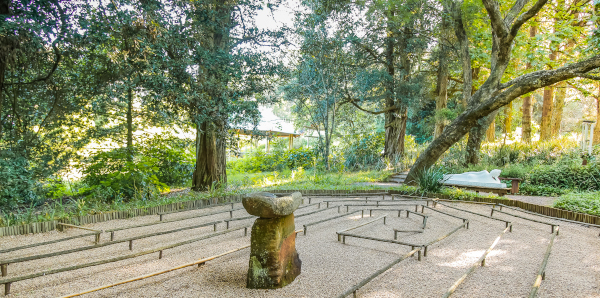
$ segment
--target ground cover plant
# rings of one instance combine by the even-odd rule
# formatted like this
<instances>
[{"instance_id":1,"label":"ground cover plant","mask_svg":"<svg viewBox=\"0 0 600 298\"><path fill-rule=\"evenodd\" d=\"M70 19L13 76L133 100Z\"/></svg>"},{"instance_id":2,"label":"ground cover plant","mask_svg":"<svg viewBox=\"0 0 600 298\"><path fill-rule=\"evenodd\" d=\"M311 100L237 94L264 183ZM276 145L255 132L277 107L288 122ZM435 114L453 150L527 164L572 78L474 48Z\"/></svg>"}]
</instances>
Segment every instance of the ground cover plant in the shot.
<instances>
[{"instance_id":1,"label":"ground cover plant","mask_svg":"<svg viewBox=\"0 0 600 298\"><path fill-rule=\"evenodd\" d=\"M567 210L571 211L595 215L600 217L600 192L575 192L563 195L558 199L558 200L554 202L553 207Z\"/></svg>"}]
</instances>

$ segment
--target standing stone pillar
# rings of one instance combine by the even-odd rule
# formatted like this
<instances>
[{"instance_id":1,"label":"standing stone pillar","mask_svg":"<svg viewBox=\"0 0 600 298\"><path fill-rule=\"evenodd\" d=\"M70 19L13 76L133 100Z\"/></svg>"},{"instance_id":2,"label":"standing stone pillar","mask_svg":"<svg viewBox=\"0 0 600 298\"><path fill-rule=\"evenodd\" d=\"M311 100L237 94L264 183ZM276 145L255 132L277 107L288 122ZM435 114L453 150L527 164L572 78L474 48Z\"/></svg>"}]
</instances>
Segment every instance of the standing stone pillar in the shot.
<instances>
[{"instance_id":1,"label":"standing stone pillar","mask_svg":"<svg viewBox=\"0 0 600 298\"><path fill-rule=\"evenodd\" d=\"M295 247L296 234L293 213L301 203L301 194L297 192L285 197L278 197L270 193L260 192L246 195L242 202L248 213L259 217L253 225L251 233L251 249L247 279L247 288L268 289L283 287L292 282L301 272L301 262Z\"/></svg>"}]
</instances>

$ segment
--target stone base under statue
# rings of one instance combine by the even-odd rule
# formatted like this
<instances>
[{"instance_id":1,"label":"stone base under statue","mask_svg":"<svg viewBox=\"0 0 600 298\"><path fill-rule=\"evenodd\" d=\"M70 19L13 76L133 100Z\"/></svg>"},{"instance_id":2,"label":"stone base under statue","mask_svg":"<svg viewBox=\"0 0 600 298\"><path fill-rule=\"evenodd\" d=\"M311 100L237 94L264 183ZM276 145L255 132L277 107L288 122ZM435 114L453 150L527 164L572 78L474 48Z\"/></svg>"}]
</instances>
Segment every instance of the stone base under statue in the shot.
<instances>
[{"instance_id":1,"label":"stone base under statue","mask_svg":"<svg viewBox=\"0 0 600 298\"><path fill-rule=\"evenodd\" d=\"M301 262L295 247L295 239L296 237L294 219L293 213L283 217L273 218L257 218L252 228L251 241L251 249L247 279L247 288L264 289L270 289L283 287L292 282L301 273Z\"/></svg>"}]
</instances>

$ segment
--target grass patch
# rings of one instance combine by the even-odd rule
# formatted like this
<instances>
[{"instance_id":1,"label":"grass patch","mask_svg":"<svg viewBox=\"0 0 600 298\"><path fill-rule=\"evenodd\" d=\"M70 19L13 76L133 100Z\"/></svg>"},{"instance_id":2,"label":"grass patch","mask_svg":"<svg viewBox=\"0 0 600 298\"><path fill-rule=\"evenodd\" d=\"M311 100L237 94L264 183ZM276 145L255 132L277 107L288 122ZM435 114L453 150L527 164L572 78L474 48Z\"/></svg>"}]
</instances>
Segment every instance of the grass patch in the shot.
<instances>
[{"instance_id":1,"label":"grass patch","mask_svg":"<svg viewBox=\"0 0 600 298\"><path fill-rule=\"evenodd\" d=\"M600 192L585 192L581 193L571 193L563 195L556 201L554 202L553 207L566 210L593 215L600 216Z\"/></svg>"}]
</instances>

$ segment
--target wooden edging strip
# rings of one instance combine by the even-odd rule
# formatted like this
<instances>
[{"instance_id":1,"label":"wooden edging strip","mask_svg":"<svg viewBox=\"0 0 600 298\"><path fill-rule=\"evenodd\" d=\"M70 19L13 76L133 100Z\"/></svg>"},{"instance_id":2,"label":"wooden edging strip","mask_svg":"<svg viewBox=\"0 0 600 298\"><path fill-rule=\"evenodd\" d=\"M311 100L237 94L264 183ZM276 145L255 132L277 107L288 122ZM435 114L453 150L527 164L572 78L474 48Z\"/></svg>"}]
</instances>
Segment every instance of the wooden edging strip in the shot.
<instances>
[{"instance_id":1,"label":"wooden edging strip","mask_svg":"<svg viewBox=\"0 0 600 298\"><path fill-rule=\"evenodd\" d=\"M553 234L550 240L550 242L545 253L543 261L538 272L538 274L530 292L529 297L532 298L536 297L542 281L543 280L545 279L545 272L546 268L554 241L559 232L559 228L558 226L556 230Z\"/></svg>"},{"instance_id":2,"label":"wooden edging strip","mask_svg":"<svg viewBox=\"0 0 600 298\"><path fill-rule=\"evenodd\" d=\"M248 227L242 227L234 229L221 231L200 237L154 249L109 259L92 262L68 267L44 271L32 274L26 276L16 277L8 279L0 280L0 284L5 284L5 295L10 294L6 289L10 289L10 284L19 281L31 279L42 276L54 274L69 271L110 263L128 259L149 254L184 245L203 240L218 236Z\"/></svg>"},{"instance_id":3,"label":"wooden edging strip","mask_svg":"<svg viewBox=\"0 0 600 298\"><path fill-rule=\"evenodd\" d=\"M93 292L112 287L127 283L144 279L158 275L181 269L192 266L206 263L208 261L239 251L250 247L250 245L246 245L217 255L206 258L190 263L184 264L179 266L156 272L144 275L110 284L87 290L77 293L64 296L62 297L65 298L74 297Z\"/></svg>"},{"instance_id":4,"label":"wooden edging strip","mask_svg":"<svg viewBox=\"0 0 600 298\"><path fill-rule=\"evenodd\" d=\"M157 215L164 215L176 213L191 211L206 209L210 208L226 206L226 205L230 205L233 207L230 209L233 209L235 202L225 202L225 203L209 205L207 206L202 206L194 208L187 208L176 210L165 212L158 212Z\"/></svg>"},{"instance_id":5,"label":"wooden edging strip","mask_svg":"<svg viewBox=\"0 0 600 298\"><path fill-rule=\"evenodd\" d=\"M453 202L468 203L472 204L487 205L496 205L496 203L480 202L475 201L457 200L452 200L440 199L436 199L436 201L449 202Z\"/></svg>"},{"instance_id":6,"label":"wooden edging strip","mask_svg":"<svg viewBox=\"0 0 600 298\"><path fill-rule=\"evenodd\" d=\"M0 253L4 253L14 251L30 248L40 246L52 244L70 240L89 236L94 236L98 234L96 233L88 233L84 234L70 237L53 240L49 241L31 244L27 245L0 250Z\"/></svg>"},{"instance_id":7,"label":"wooden edging strip","mask_svg":"<svg viewBox=\"0 0 600 298\"><path fill-rule=\"evenodd\" d=\"M484 217L498 221L504 222L507 224L512 223L509 221L503 220L498 218L494 218L490 216L474 212L462 209L456 207L450 206L441 203L437 203L439 204L446 207L461 211Z\"/></svg>"},{"instance_id":8,"label":"wooden edging strip","mask_svg":"<svg viewBox=\"0 0 600 298\"><path fill-rule=\"evenodd\" d=\"M462 224L458 226L454 229L448 233L442 236L438 237L438 238L427 243L423 245L421 246L424 246L426 248L431 245L444 239L453 234L459 230L467 225L468 225L469 221L467 220Z\"/></svg>"},{"instance_id":9,"label":"wooden edging strip","mask_svg":"<svg viewBox=\"0 0 600 298\"><path fill-rule=\"evenodd\" d=\"M306 213L301 214L299 215L295 215L295 218L297 218L310 215L321 212L329 210L335 208L335 206L333 207L321 209L314 211Z\"/></svg>"},{"instance_id":10,"label":"wooden edging strip","mask_svg":"<svg viewBox=\"0 0 600 298\"><path fill-rule=\"evenodd\" d=\"M167 231L163 231L149 234L137 236L105 243L66 250L45 254L31 256L13 259L7 260L1 260L0 265L18 263L27 261L40 259L72 253L82 251L93 249L124 242L136 240L144 238L162 235L176 232L185 230L198 228L207 226L214 225L222 221L218 221L216 222L206 223L199 225L188 227L181 228Z\"/></svg>"},{"instance_id":11,"label":"wooden edging strip","mask_svg":"<svg viewBox=\"0 0 600 298\"><path fill-rule=\"evenodd\" d=\"M383 218L385 222L385 218L389 215L386 214L379 217L364 223L362 223L353 227L348 228L343 230L341 230L335 233L342 233L358 228L372 223Z\"/></svg>"},{"instance_id":12,"label":"wooden edging strip","mask_svg":"<svg viewBox=\"0 0 600 298\"><path fill-rule=\"evenodd\" d=\"M174 222L186 220L215 215L244 209L245 208L239 208L237 209L233 209L224 211L220 211L206 214L198 215L176 219L167 220L163 221L159 221L145 224L134 225L130 226L107 230L104 232L112 232L130 229L149 226Z\"/></svg>"},{"instance_id":13,"label":"wooden edging strip","mask_svg":"<svg viewBox=\"0 0 600 298\"><path fill-rule=\"evenodd\" d=\"M343 298L353 293L355 294L358 289L359 289L375 278L383 273L388 270L395 265L419 252L423 248L419 247L414 249L408 253L397 259L392 262L386 266L378 270L374 273L349 289L344 292L336 297Z\"/></svg>"},{"instance_id":14,"label":"wooden edging strip","mask_svg":"<svg viewBox=\"0 0 600 298\"><path fill-rule=\"evenodd\" d=\"M467 219L441 211L434 208L429 207L427 206L421 205L422 209L426 208L448 216L463 220L463 221L467 221Z\"/></svg>"},{"instance_id":15,"label":"wooden edging strip","mask_svg":"<svg viewBox=\"0 0 600 298\"><path fill-rule=\"evenodd\" d=\"M338 235L343 236L343 242L345 245L345 237L350 237L364 239L377 241L381 242L385 242L397 244L414 247L420 247L421 245L394 240L379 238L372 237L355 234L341 232L337 232Z\"/></svg>"},{"instance_id":16,"label":"wooden edging strip","mask_svg":"<svg viewBox=\"0 0 600 298\"><path fill-rule=\"evenodd\" d=\"M462 282L480 265L485 267L485 260L486 256L490 253L497 244L502 236L511 228L507 226L503 231L495 240L492 244L484 253L478 260L478 261L473 264L466 273L461 276L447 291L441 298L446 298L450 297Z\"/></svg>"},{"instance_id":17,"label":"wooden edging strip","mask_svg":"<svg viewBox=\"0 0 600 298\"><path fill-rule=\"evenodd\" d=\"M554 233L555 229L555 227L558 227L559 225L551 223L540 221L533 219L528 218L513 214L506 212L493 208L491 210L491 214L492 216L494 212L497 212L515 217L530 221L542 224L544 224L548 225L552 227L551 233Z\"/></svg>"},{"instance_id":18,"label":"wooden edging strip","mask_svg":"<svg viewBox=\"0 0 600 298\"><path fill-rule=\"evenodd\" d=\"M76 225L69 224L63 223L57 223L57 225L62 226L76 228L89 231L92 231L96 233L100 233L104 232L102 230L98 230L84 227Z\"/></svg>"},{"instance_id":19,"label":"wooden edging strip","mask_svg":"<svg viewBox=\"0 0 600 298\"><path fill-rule=\"evenodd\" d=\"M533 212L528 211L523 209L513 207L502 204L498 204L496 205L502 206L509 209L529 214L542 217L565 222L572 223L584 226L590 226L598 228L600 228L600 225L590 224L592 223L586 223L579 221L575 221L562 218L549 216Z\"/></svg>"},{"instance_id":20,"label":"wooden edging strip","mask_svg":"<svg viewBox=\"0 0 600 298\"><path fill-rule=\"evenodd\" d=\"M356 213L360 212L362 210L358 210L351 212L340 215L325 219L303 225L304 235L306 235L307 231L307 227L313 225L319 224L325 222L343 217Z\"/></svg>"}]
</instances>

